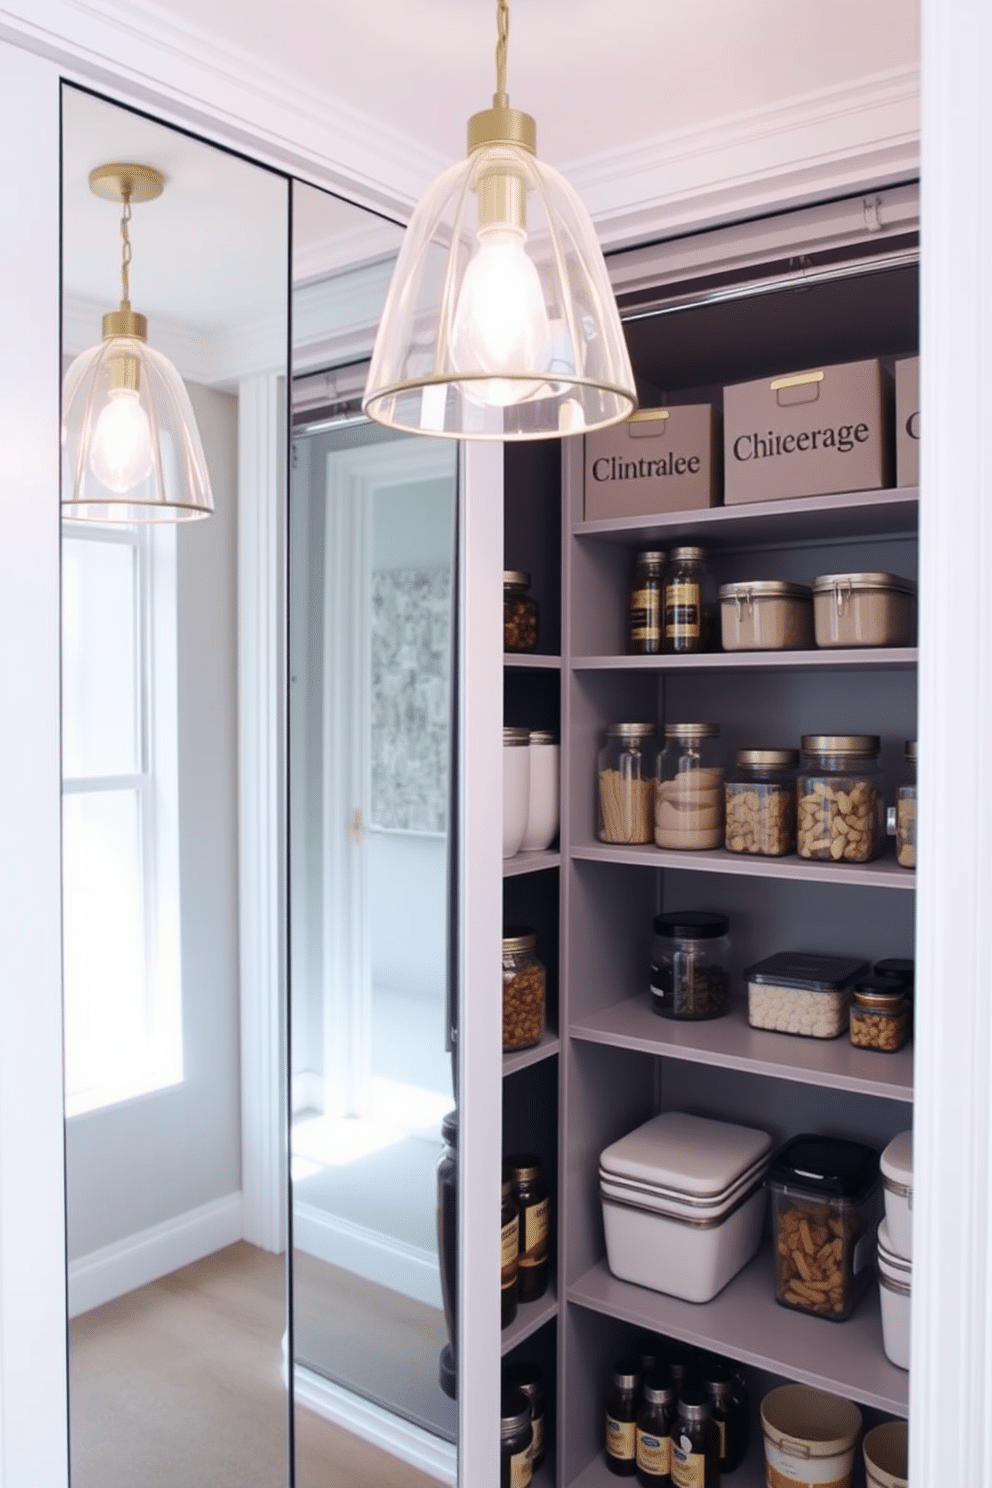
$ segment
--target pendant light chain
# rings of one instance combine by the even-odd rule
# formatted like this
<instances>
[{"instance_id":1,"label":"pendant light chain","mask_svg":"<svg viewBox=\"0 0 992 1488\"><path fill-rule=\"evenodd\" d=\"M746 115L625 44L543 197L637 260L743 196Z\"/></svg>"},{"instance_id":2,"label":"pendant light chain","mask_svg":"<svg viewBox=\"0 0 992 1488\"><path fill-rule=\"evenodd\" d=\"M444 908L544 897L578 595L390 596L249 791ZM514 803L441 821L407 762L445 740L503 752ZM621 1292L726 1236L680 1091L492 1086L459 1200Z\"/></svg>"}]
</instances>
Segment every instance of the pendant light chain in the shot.
<instances>
[{"instance_id":1,"label":"pendant light chain","mask_svg":"<svg viewBox=\"0 0 992 1488\"><path fill-rule=\"evenodd\" d=\"M497 85L493 100L494 107L498 109L507 109L509 105L506 83L507 65L507 51L510 21L508 0L498 0L497 15L498 40L496 50L496 63Z\"/></svg>"},{"instance_id":2,"label":"pendant light chain","mask_svg":"<svg viewBox=\"0 0 992 1488\"><path fill-rule=\"evenodd\" d=\"M123 209L120 227L122 242L121 282L122 286L122 309L130 311L129 276L129 270L132 258L132 247L129 235L129 224L132 216L131 199L131 192L129 186L122 184L122 195Z\"/></svg>"}]
</instances>

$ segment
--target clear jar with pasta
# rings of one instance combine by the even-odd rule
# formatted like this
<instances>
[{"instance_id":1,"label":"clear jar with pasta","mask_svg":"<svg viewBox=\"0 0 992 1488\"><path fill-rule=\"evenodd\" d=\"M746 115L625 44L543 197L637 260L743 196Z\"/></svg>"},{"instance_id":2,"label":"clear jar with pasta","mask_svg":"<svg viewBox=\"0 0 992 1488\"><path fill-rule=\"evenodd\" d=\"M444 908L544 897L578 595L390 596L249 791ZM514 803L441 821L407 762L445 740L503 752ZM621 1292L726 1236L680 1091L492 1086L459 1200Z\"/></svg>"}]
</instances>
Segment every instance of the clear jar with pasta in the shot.
<instances>
[{"instance_id":1,"label":"clear jar with pasta","mask_svg":"<svg viewBox=\"0 0 992 1488\"><path fill-rule=\"evenodd\" d=\"M916 865L917 814L917 745L915 741L906 741L904 750L905 774L897 789L896 802L896 838L897 860L900 866L913 869Z\"/></svg>"},{"instance_id":2,"label":"clear jar with pasta","mask_svg":"<svg viewBox=\"0 0 992 1488\"><path fill-rule=\"evenodd\" d=\"M719 760L719 725L712 723L675 723L664 725L665 745L659 755L656 786L654 840L660 848L683 850L706 850L722 846L724 841L724 772Z\"/></svg>"},{"instance_id":3,"label":"clear jar with pasta","mask_svg":"<svg viewBox=\"0 0 992 1488\"><path fill-rule=\"evenodd\" d=\"M737 751L735 773L725 786L726 812L725 846L731 852L770 856L781 856L794 852L796 843L796 773L799 762L799 751L788 749L748 749Z\"/></svg>"},{"instance_id":4,"label":"clear jar with pasta","mask_svg":"<svg viewBox=\"0 0 992 1488\"><path fill-rule=\"evenodd\" d=\"M615 723L608 725L606 742L598 757L598 833L600 840L609 843L636 844L651 843L654 832L654 816L656 732L653 723Z\"/></svg>"},{"instance_id":5,"label":"clear jar with pasta","mask_svg":"<svg viewBox=\"0 0 992 1488\"><path fill-rule=\"evenodd\" d=\"M885 816L878 762L880 741L877 735L804 735L802 741L803 761L797 783L797 854L802 858L835 862L864 863L877 857L883 849Z\"/></svg>"}]
</instances>

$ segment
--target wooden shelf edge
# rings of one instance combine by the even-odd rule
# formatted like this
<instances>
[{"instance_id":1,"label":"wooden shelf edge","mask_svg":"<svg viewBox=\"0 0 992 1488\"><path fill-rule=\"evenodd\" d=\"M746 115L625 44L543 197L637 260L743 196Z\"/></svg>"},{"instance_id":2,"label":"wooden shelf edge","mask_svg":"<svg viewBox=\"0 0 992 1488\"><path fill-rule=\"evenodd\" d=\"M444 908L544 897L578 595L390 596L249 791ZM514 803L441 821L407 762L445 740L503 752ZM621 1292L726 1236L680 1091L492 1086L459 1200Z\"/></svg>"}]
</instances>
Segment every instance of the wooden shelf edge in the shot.
<instances>
[{"instance_id":1,"label":"wooden shelf edge","mask_svg":"<svg viewBox=\"0 0 992 1488\"><path fill-rule=\"evenodd\" d=\"M651 1009L646 996L622 1001L572 1024L568 1032L573 1039L690 1062L903 1102L913 1101L911 1043L892 1055L853 1048L846 1036L829 1040L818 1040L751 1028L744 1008L738 1004L723 1018L697 1022L678 1022L659 1018ZM747 1053L734 1048L736 1039L746 1046Z\"/></svg>"}]
</instances>

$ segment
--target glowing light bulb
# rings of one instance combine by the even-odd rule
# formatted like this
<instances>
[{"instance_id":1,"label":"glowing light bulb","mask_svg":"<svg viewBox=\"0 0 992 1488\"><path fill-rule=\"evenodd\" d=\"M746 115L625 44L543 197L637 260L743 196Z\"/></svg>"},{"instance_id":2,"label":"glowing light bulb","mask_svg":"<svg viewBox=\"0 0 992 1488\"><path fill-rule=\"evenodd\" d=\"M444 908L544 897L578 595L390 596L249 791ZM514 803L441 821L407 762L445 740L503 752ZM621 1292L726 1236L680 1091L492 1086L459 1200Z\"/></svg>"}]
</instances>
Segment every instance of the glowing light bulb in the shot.
<instances>
[{"instance_id":1,"label":"glowing light bulb","mask_svg":"<svg viewBox=\"0 0 992 1488\"><path fill-rule=\"evenodd\" d=\"M467 268L453 319L451 361L458 373L478 371L494 374L490 379L462 383L464 395L476 403L504 406L531 398L543 385L543 377L525 381L507 378L506 373L523 371L544 374L551 364L551 338L549 320L537 270L525 250L526 234L521 230L502 226L479 230L477 248Z\"/></svg>"},{"instance_id":2,"label":"glowing light bulb","mask_svg":"<svg viewBox=\"0 0 992 1488\"><path fill-rule=\"evenodd\" d=\"M90 445L89 464L93 475L108 489L119 495L124 494L142 483L152 471L154 460L151 431L147 415L140 402L138 392L125 388L111 389L107 402L99 414Z\"/></svg>"}]
</instances>

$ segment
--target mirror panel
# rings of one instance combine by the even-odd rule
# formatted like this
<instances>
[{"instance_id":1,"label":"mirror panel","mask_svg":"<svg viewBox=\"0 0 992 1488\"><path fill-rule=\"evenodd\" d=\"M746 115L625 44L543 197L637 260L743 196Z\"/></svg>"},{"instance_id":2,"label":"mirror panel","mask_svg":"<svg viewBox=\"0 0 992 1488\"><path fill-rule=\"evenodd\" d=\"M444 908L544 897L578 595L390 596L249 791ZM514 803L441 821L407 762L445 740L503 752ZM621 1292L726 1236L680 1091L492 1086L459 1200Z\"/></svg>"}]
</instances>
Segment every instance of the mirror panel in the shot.
<instances>
[{"instance_id":1,"label":"mirror panel","mask_svg":"<svg viewBox=\"0 0 992 1488\"><path fill-rule=\"evenodd\" d=\"M82 91L63 89L63 342L67 360L100 339L100 317L121 300L121 207L89 192L89 170L113 160L146 162L164 173L164 195L133 207L131 289L134 308L148 316L148 343L174 361L189 391L209 466L216 510L207 520L153 529L66 524L63 552L64 873L68 1287L70 1316L70 1450L73 1488L200 1485L272 1488L289 1481L289 1409L283 1363L287 1291L284 1235L248 1240L243 1195L255 1157L246 1135L265 1101L276 1115L275 1148L285 1140L284 1081L277 1056L271 1090L262 1093L242 1072L243 980L239 960L238 664L238 541L240 489L247 478L277 512L285 496L277 459L263 472L239 463L245 401L271 409L270 446L285 448L289 182L284 177ZM277 1165L268 1179L275 1214L286 1214Z\"/></svg>"},{"instance_id":2,"label":"mirror panel","mask_svg":"<svg viewBox=\"0 0 992 1488\"><path fill-rule=\"evenodd\" d=\"M455 1480L456 1406L439 1385L439 1357L448 1340L437 1251L437 1166L443 1150L441 1119L454 1105L452 1059L448 1051L449 811L457 447L453 442L397 436L366 420L359 410L367 363L402 230L294 181L292 438L289 525L291 1116L296 1482L303 1488L324 1483L317 1424L389 1444L378 1470L392 1484L424 1485Z\"/></svg>"}]
</instances>

